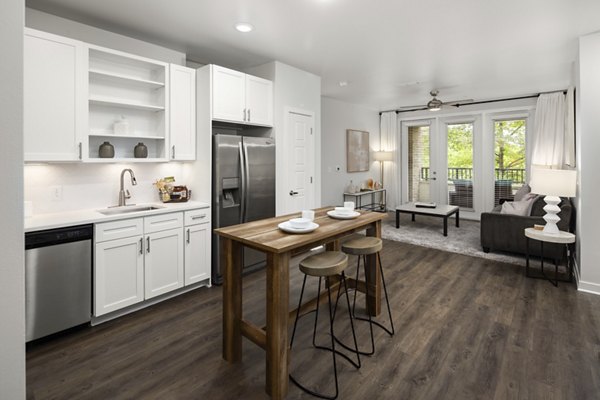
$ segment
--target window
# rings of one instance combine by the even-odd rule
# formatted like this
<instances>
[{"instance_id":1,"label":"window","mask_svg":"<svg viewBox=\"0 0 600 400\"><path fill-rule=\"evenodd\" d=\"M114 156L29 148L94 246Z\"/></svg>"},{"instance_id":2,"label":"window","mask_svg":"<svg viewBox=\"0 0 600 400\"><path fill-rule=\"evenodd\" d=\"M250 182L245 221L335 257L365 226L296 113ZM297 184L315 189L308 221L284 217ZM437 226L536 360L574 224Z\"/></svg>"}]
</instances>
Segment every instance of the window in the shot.
<instances>
[{"instance_id":1,"label":"window","mask_svg":"<svg viewBox=\"0 0 600 400\"><path fill-rule=\"evenodd\" d=\"M513 119L511 120L498 120L494 121L494 147L495 169L494 196L494 206L498 205L501 199L505 199L512 200L516 191L526 182L526 150L525 146L526 134L526 119Z\"/></svg>"},{"instance_id":2,"label":"window","mask_svg":"<svg viewBox=\"0 0 600 400\"><path fill-rule=\"evenodd\" d=\"M473 128L473 123L447 124L447 147L448 169L448 204L452 205L456 205L464 209L473 210Z\"/></svg>"},{"instance_id":3,"label":"window","mask_svg":"<svg viewBox=\"0 0 600 400\"><path fill-rule=\"evenodd\" d=\"M430 192L430 129L427 124L426 126L412 126L408 128L408 201L413 202L421 201L422 202L430 202Z\"/></svg>"}]
</instances>

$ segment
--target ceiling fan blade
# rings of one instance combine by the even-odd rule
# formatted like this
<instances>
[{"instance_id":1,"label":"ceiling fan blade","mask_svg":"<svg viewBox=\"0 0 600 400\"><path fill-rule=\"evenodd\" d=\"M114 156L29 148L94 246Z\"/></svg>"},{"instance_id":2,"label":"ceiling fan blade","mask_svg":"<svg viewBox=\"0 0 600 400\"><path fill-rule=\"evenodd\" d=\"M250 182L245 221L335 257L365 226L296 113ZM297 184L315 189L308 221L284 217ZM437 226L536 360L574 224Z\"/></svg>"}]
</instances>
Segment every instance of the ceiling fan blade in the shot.
<instances>
[{"instance_id":1,"label":"ceiling fan blade","mask_svg":"<svg viewBox=\"0 0 600 400\"><path fill-rule=\"evenodd\" d=\"M462 105L463 103L466 104L474 102L474 99L464 99L462 100L457 100L453 101L443 102L443 105L450 106L454 106L458 104Z\"/></svg>"},{"instance_id":2,"label":"ceiling fan blade","mask_svg":"<svg viewBox=\"0 0 600 400\"><path fill-rule=\"evenodd\" d=\"M409 109L416 109L426 107L422 104L418 105L406 106L397 107L396 109L400 110Z\"/></svg>"},{"instance_id":3,"label":"ceiling fan blade","mask_svg":"<svg viewBox=\"0 0 600 400\"><path fill-rule=\"evenodd\" d=\"M412 108L404 107L400 107L395 110L398 112L405 112L420 111L429 109L425 106L416 106Z\"/></svg>"}]
</instances>

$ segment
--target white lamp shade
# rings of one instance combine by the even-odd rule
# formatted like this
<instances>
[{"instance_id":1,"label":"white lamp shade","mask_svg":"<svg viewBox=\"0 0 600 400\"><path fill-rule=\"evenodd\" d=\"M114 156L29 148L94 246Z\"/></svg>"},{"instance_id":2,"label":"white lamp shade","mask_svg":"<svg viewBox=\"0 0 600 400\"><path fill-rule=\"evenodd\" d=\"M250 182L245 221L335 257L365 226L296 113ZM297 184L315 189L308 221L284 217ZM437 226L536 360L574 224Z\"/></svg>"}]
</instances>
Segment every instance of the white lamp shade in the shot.
<instances>
[{"instance_id":1,"label":"white lamp shade","mask_svg":"<svg viewBox=\"0 0 600 400\"><path fill-rule=\"evenodd\" d=\"M531 192L542 195L565 197L574 197L576 194L576 181L577 171L575 170L547 169L543 168L532 168L530 185L531 187Z\"/></svg>"},{"instance_id":2,"label":"white lamp shade","mask_svg":"<svg viewBox=\"0 0 600 400\"><path fill-rule=\"evenodd\" d=\"M377 151L379 152L374 152L374 160L377 161L393 161L393 152L389 151Z\"/></svg>"}]
</instances>

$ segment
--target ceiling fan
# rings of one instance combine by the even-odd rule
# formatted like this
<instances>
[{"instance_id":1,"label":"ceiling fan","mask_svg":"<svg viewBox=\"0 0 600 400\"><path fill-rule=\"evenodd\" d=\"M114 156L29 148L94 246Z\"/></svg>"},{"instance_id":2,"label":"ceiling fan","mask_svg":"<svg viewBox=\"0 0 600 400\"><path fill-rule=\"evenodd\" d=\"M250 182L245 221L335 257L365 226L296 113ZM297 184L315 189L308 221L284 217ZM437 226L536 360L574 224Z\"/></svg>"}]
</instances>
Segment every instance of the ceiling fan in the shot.
<instances>
[{"instance_id":1,"label":"ceiling fan","mask_svg":"<svg viewBox=\"0 0 600 400\"><path fill-rule=\"evenodd\" d=\"M441 110L443 106L450 106L459 107L466 104L470 103L474 101L473 99L467 99L455 101L443 102L437 98L439 91L434 89L429 92L432 98L426 105L423 105L399 107L397 111L417 111L422 110L437 111Z\"/></svg>"}]
</instances>

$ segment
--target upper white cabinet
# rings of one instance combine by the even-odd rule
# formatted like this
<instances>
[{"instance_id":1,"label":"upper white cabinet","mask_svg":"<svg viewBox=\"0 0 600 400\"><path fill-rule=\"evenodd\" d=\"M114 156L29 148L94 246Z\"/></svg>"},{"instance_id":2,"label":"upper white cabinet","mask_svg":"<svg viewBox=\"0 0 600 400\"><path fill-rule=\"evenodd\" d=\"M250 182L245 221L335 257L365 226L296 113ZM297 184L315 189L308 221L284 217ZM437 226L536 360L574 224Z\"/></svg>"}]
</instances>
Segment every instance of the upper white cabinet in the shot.
<instances>
[{"instance_id":1,"label":"upper white cabinet","mask_svg":"<svg viewBox=\"0 0 600 400\"><path fill-rule=\"evenodd\" d=\"M113 50L90 45L88 53L88 74L89 82L88 101L89 105L88 124L88 140L84 142L84 158L93 161L106 161L113 162L116 158L120 161L167 161L169 116L167 111L169 107L169 69L167 63L157 61ZM114 158L100 158L99 148L104 142L108 142L114 146ZM143 143L147 149L147 157L134 158L134 149L138 143Z\"/></svg>"},{"instance_id":2,"label":"upper white cabinet","mask_svg":"<svg viewBox=\"0 0 600 400\"><path fill-rule=\"evenodd\" d=\"M86 48L82 42L26 28L24 40L24 161L75 161L81 158L81 141L85 131L86 95Z\"/></svg>"},{"instance_id":3,"label":"upper white cabinet","mask_svg":"<svg viewBox=\"0 0 600 400\"><path fill-rule=\"evenodd\" d=\"M196 86L196 70L178 65L170 64L170 130L170 152L169 156L171 160L183 161L196 159L196 100L195 96Z\"/></svg>"},{"instance_id":4,"label":"upper white cabinet","mask_svg":"<svg viewBox=\"0 0 600 400\"><path fill-rule=\"evenodd\" d=\"M212 70L212 120L240 123L249 125L272 126L273 120L273 86L271 81L245 74L241 72L213 65Z\"/></svg>"}]
</instances>

